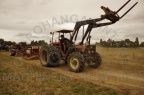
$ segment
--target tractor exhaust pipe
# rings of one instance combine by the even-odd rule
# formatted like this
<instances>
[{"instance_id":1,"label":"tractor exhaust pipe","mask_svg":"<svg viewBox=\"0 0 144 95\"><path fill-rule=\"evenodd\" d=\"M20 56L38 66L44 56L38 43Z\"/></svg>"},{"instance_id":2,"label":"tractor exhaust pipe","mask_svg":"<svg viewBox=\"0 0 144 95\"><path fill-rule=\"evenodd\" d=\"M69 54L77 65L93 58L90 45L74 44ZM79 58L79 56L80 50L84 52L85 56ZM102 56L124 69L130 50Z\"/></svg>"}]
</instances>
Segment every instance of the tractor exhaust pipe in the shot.
<instances>
[{"instance_id":1,"label":"tractor exhaust pipe","mask_svg":"<svg viewBox=\"0 0 144 95\"><path fill-rule=\"evenodd\" d=\"M125 7L131 0L130 0L126 2L121 8L116 11L116 13L117 13Z\"/></svg>"},{"instance_id":2,"label":"tractor exhaust pipe","mask_svg":"<svg viewBox=\"0 0 144 95\"><path fill-rule=\"evenodd\" d=\"M139 3L137 1L133 6L120 17L120 20L122 18L131 10Z\"/></svg>"}]
</instances>

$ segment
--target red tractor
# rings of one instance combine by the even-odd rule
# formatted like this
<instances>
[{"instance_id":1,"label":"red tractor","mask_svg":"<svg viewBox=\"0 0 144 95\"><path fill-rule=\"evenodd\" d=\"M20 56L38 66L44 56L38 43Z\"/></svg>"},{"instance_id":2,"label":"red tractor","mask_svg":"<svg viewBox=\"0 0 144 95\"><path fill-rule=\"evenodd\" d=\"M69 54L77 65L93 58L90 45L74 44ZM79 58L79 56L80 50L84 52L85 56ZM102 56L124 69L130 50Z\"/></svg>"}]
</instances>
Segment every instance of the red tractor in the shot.
<instances>
[{"instance_id":1,"label":"red tractor","mask_svg":"<svg viewBox=\"0 0 144 95\"><path fill-rule=\"evenodd\" d=\"M90 19L76 22L75 26L73 31L69 30L63 30L57 31L55 32L59 33L59 37L61 36L61 38L58 43L54 43L52 39L52 41L50 45L41 47L39 52L40 60L42 65L48 67L53 67L58 66L61 60L64 60L65 62L68 66L71 71L76 72L80 72L84 70L85 63L89 64L87 65L93 68L97 68L101 65L102 61L101 57L100 56L97 52L96 50L96 46L90 44L90 40L91 36L90 35L92 28L96 28L113 24L115 23L125 16L138 2L137 2L125 13L120 17L119 18L118 12L130 2L130 0L129 0L117 11L116 12L112 11L108 8L102 6L101 8L104 10L105 14L106 15L102 15L100 18L94 19ZM77 41L77 37L79 32L80 27L85 25L89 25L88 26L86 30L83 34L82 39L79 44L75 44L75 41ZM63 36L68 33L70 34L70 38L66 40ZM106 18L109 22L104 23L100 23L100 21L105 20ZM86 41L86 44L84 44L84 41ZM65 40L61 40L64 39L65 39ZM54 34L53 32L52 34ZM62 34L64 35L60 35Z\"/></svg>"}]
</instances>

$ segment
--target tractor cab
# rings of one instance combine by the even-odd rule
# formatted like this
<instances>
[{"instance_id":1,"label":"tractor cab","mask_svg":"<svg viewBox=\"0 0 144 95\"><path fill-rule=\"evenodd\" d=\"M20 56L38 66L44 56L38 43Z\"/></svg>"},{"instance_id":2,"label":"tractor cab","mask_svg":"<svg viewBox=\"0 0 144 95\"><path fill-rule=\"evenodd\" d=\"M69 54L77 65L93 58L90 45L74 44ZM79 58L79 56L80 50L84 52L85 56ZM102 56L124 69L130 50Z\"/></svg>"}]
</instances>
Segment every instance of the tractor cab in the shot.
<instances>
[{"instance_id":1,"label":"tractor cab","mask_svg":"<svg viewBox=\"0 0 144 95\"><path fill-rule=\"evenodd\" d=\"M71 34L73 31L72 30L64 29L59 29L59 30L52 32L49 33L52 35L52 38L50 42L50 45L55 46L60 49L62 54L64 53L65 55L66 51L67 53L68 47L71 43L72 46L73 42L69 40L71 36ZM55 40L54 38L54 34L57 33L58 35L58 36Z\"/></svg>"}]
</instances>

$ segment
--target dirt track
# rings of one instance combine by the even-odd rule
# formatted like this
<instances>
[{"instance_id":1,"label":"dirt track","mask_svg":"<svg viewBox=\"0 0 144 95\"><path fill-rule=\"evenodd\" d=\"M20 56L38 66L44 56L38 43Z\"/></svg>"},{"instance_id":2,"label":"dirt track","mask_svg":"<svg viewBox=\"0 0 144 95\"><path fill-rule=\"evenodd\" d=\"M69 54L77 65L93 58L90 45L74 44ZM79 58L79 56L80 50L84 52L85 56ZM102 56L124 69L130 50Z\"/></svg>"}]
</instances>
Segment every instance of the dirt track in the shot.
<instances>
[{"instance_id":1,"label":"dirt track","mask_svg":"<svg viewBox=\"0 0 144 95\"><path fill-rule=\"evenodd\" d=\"M76 78L91 82L99 85L103 85L107 87L110 87L116 89L123 90L127 90L133 93L133 95L135 95L135 93L140 92L144 94L144 78L142 75L141 77L135 74L131 73L125 73L125 71L123 71L124 73L118 71L117 69L117 71L115 70L114 72L113 68L109 68L105 69L103 66L103 64L100 68L96 69L93 69L87 66L86 66L84 71L80 73L76 73L72 72L69 71L67 66L62 62L61 63L59 67L51 68L42 67L39 60L25 60L21 58L23 57L13 57L21 61L22 64L22 62L26 62L26 63L35 65L39 66L39 68L51 69L52 70L60 73L67 76ZM9 55L8 53L4 53L5 55Z\"/></svg>"}]
</instances>

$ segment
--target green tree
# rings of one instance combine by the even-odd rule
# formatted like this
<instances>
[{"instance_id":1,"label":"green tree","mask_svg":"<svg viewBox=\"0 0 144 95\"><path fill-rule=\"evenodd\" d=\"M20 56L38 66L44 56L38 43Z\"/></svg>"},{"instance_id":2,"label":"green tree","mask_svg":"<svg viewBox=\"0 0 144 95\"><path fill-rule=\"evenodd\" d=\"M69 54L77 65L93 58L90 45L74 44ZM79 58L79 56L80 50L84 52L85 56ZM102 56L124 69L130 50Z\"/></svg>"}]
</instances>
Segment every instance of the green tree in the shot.
<instances>
[{"instance_id":1,"label":"green tree","mask_svg":"<svg viewBox=\"0 0 144 95\"><path fill-rule=\"evenodd\" d=\"M126 47L130 47L131 41L129 39L125 39L125 43Z\"/></svg>"},{"instance_id":2,"label":"green tree","mask_svg":"<svg viewBox=\"0 0 144 95\"><path fill-rule=\"evenodd\" d=\"M47 43L43 40L39 40L38 43L39 46L47 45Z\"/></svg>"},{"instance_id":3,"label":"green tree","mask_svg":"<svg viewBox=\"0 0 144 95\"><path fill-rule=\"evenodd\" d=\"M138 47L139 47L139 41L138 36L135 41L135 46Z\"/></svg>"},{"instance_id":4,"label":"green tree","mask_svg":"<svg viewBox=\"0 0 144 95\"><path fill-rule=\"evenodd\" d=\"M142 47L144 47L144 42L143 42L139 45Z\"/></svg>"}]
</instances>

